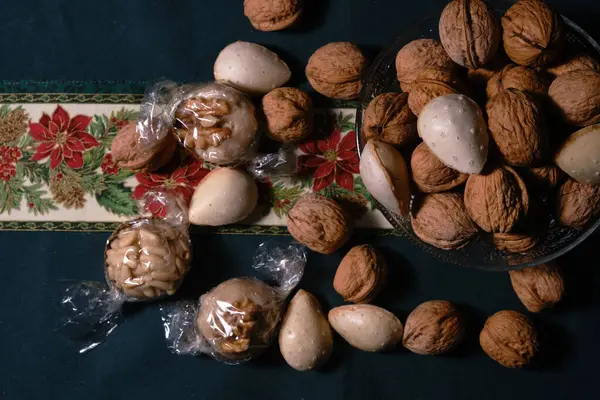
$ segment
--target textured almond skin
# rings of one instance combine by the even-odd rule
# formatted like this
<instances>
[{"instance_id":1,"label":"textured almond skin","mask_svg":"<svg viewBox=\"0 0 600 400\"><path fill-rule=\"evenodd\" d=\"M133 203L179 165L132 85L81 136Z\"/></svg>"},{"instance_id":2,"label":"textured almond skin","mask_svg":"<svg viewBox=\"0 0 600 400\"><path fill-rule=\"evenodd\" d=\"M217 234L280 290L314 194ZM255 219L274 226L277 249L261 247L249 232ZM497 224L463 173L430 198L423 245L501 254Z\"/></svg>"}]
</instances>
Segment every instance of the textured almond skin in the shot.
<instances>
[{"instance_id":1,"label":"textured almond skin","mask_svg":"<svg viewBox=\"0 0 600 400\"><path fill-rule=\"evenodd\" d=\"M519 90L510 88L499 93L488 102L486 108L488 116L488 125L489 131L505 162L510 165L517 166L534 166L542 161L548 148L548 139L546 123L540 107L531 96Z\"/></svg>"},{"instance_id":2,"label":"textured almond skin","mask_svg":"<svg viewBox=\"0 0 600 400\"><path fill-rule=\"evenodd\" d=\"M538 351L539 346L537 333L530 320L523 314L513 311L504 310L499 312L488 318L480 334L480 344L485 353L491 358L503 366L509 368L520 368L526 366L534 357Z\"/></svg>"},{"instance_id":3,"label":"textured almond skin","mask_svg":"<svg viewBox=\"0 0 600 400\"><path fill-rule=\"evenodd\" d=\"M139 140L140 136L137 131L136 122L130 122L120 129L111 146L111 152L113 160L118 167L129 169L136 172L151 172L160 168L170 161L174 154L177 147L177 141L173 135L168 134L162 139L148 145L141 144Z\"/></svg>"},{"instance_id":4,"label":"textured almond skin","mask_svg":"<svg viewBox=\"0 0 600 400\"><path fill-rule=\"evenodd\" d=\"M504 15L501 19L504 48L506 53L512 61L520 65L539 67L551 62L561 53L564 43L564 29L561 17L546 4L539 0L518 0Z\"/></svg>"},{"instance_id":5,"label":"textured almond skin","mask_svg":"<svg viewBox=\"0 0 600 400\"><path fill-rule=\"evenodd\" d=\"M556 78L550 86L548 93L553 102L560 111L564 119L570 124L583 127L600 122L600 73L592 70L580 70L565 73Z\"/></svg>"},{"instance_id":6,"label":"textured almond skin","mask_svg":"<svg viewBox=\"0 0 600 400\"><path fill-rule=\"evenodd\" d=\"M526 252L534 248L538 244L540 240L539 236L533 234L517 233L494 233L492 236L492 242L498 250L514 253L521 253Z\"/></svg>"},{"instance_id":7,"label":"textured almond skin","mask_svg":"<svg viewBox=\"0 0 600 400\"><path fill-rule=\"evenodd\" d=\"M431 100L438 97L451 94L465 93L464 85L458 81L451 70L428 69L424 69L417 74L415 80L411 85L411 89L409 93L408 102L410 108L413 113L418 116L427 103Z\"/></svg>"},{"instance_id":8,"label":"textured almond skin","mask_svg":"<svg viewBox=\"0 0 600 400\"><path fill-rule=\"evenodd\" d=\"M477 225L487 232L503 233L509 232L526 216L529 209L529 197L526 186L518 174L511 167L499 167L487 171L479 175L470 175L465 188L464 198L466 209Z\"/></svg>"},{"instance_id":9,"label":"textured almond skin","mask_svg":"<svg viewBox=\"0 0 600 400\"><path fill-rule=\"evenodd\" d=\"M580 70L590 70L600 72L600 65L597 60L590 56L586 54L580 54L570 58L567 60L548 67L547 71L553 76L556 77L568 72Z\"/></svg>"},{"instance_id":10,"label":"textured almond skin","mask_svg":"<svg viewBox=\"0 0 600 400\"><path fill-rule=\"evenodd\" d=\"M463 338L464 330L460 314L453 304L447 301L437 300L423 303L410 313L406 321L404 329L403 343L406 348L415 353L423 355L437 355L447 353L457 346Z\"/></svg>"},{"instance_id":11,"label":"textured almond skin","mask_svg":"<svg viewBox=\"0 0 600 400\"><path fill-rule=\"evenodd\" d=\"M556 211L555 216L560 223L571 228L582 228L600 216L600 186L594 186L580 183L568 177L563 183L559 189L556 202Z\"/></svg>"},{"instance_id":12,"label":"textured almond skin","mask_svg":"<svg viewBox=\"0 0 600 400\"><path fill-rule=\"evenodd\" d=\"M289 212L287 218L287 226L290 233L298 242L305 245L315 252L326 254L331 254L341 247L348 239L351 233L351 223L348 219L344 211L335 201L320 195L314 194L307 194L300 198L295 204Z\"/></svg>"},{"instance_id":13,"label":"textured almond skin","mask_svg":"<svg viewBox=\"0 0 600 400\"><path fill-rule=\"evenodd\" d=\"M547 95L549 82L541 76L539 72L532 68L511 64L506 66L492 77L487 83L486 92L489 99L498 93L509 88L517 89L534 96L542 96Z\"/></svg>"},{"instance_id":14,"label":"textured almond skin","mask_svg":"<svg viewBox=\"0 0 600 400\"><path fill-rule=\"evenodd\" d=\"M411 89L411 85L422 70L430 68L434 69L453 70L455 65L446 52L440 42L432 39L417 39L404 46L398 53L395 61L397 76L403 91L408 93Z\"/></svg>"},{"instance_id":15,"label":"textured almond skin","mask_svg":"<svg viewBox=\"0 0 600 400\"><path fill-rule=\"evenodd\" d=\"M478 0L452 0L444 9L440 18L439 27L440 39L443 46L451 59L458 64L467 68L479 68L488 62L495 54L500 42L500 28L492 11L485 2Z\"/></svg>"},{"instance_id":16,"label":"textured almond skin","mask_svg":"<svg viewBox=\"0 0 600 400\"><path fill-rule=\"evenodd\" d=\"M552 307L561 300L565 290L563 277L558 267L554 262L520 270L513 270L509 271L512 285L517 295L525 307L531 312L539 312L544 309Z\"/></svg>"},{"instance_id":17,"label":"textured almond skin","mask_svg":"<svg viewBox=\"0 0 600 400\"><path fill-rule=\"evenodd\" d=\"M413 141L417 136L417 119L408 106L408 93L384 93L373 99L369 104L364 114L363 134L367 140L372 139L379 140L389 144L398 145L402 145Z\"/></svg>"},{"instance_id":18,"label":"textured almond skin","mask_svg":"<svg viewBox=\"0 0 600 400\"><path fill-rule=\"evenodd\" d=\"M265 115L267 123L267 134L272 138L281 142L292 142L301 140L307 137L312 132L313 126L313 107L312 100L308 94L301 90L295 88L285 87L274 89L262 98L262 103L263 111Z\"/></svg>"},{"instance_id":19,"label":"textured almond skin","mask_svg":"<svg viewBox=\"0 0 600 400\"><path fill-rule=\"evenodd\" d=\"M456 193L436 193L426 195L421 199L420 203L416 205L411 218L411 224L416 235L423 241L439 248L447 250L456 249L464 246L477 235L478 229L469 216L464 205L461 195Z\"/></svg>"},{"instance_id":20,"label":"textured almond skin","mask_svg":"<svg viewBox=\"0 0 600 400\"><path fill-rule=\"evenodd\" d=\"M424 142L417 146L411 155L411 166L412 178L420 190L425 193L434 193L448 191L465 183L469 175L460 172L448 167L439 160L430 150Z\"/></svg>"},{"instance_id":21,"label":"textured almond skin","mask_svg":"<svg viewBox=\"0 0 600 400\"><path fill-rule=\"evenodd\" d=\"M359 303L369 303L376 297L384 285L387 277L387 264L381 255L370 245L360 245L352 248L342 260L335 274L333 285L336 292L342 296L346 302Z\"/></svg>"},{"instance_id":22,"label":"textured almond skin","mask_svg":"<svg viewBox=\"0 0 600 400\"><path fill-rule=\"evenodd\" d=\"M332 42L320 48L311 56L305 70L308 81L315 90L325 96L336 99L350 100L358 97L362 89L362 80L366 65L366 60L362 52L355 44L347 42Z\"/></svg>"},{"instance_id":23,"label":"textured almond skin","mask_svg":"<svg viewBox=\"0 0 600 400\"><path fill-rule=\"evenodd\" d=\"M255 28L262 31L276 31L284 29L293 25L299 18L302 12L303 6L303 0L244 0L244 14L250 21Z\"/></svg>"}]
</instances>

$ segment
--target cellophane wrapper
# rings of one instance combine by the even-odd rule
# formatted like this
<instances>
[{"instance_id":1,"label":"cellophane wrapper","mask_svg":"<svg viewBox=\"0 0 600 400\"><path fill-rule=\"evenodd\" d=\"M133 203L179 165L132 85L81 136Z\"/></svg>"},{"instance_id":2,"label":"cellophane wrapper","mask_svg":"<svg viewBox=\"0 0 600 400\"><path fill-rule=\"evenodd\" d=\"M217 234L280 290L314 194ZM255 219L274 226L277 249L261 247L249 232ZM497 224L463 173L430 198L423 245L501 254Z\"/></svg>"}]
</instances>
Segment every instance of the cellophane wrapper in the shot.
<instances>
[{"instance_id":1,"label":"cellophane wrapper","mask_svg":"<svg viewBox=\"0 0 600 400\"><path fill-rule=\"evenodd\" d=\"M150 209L160 216L142 217L121 224L106 242L104 271L107 285L99 282L80 282L68 288L61 301L64 313L61 328L73 339L81 343L80 352L85 352L98 346L116 327L122 318L122 309L124 302L151 301L174 294L181 284L190 267L191 255L191 246L186 206L181 199L162 192L148 192L139 206L145 210Z\"/></svg>"},{"instance_id":2,"label":"cellophane wrapper","mask_svg":"<svg viewBox=\"0 0 600 400\"><path fill-rule=\"evenodd\" d=\"M277 331L287 297L299 283L303 275L306 262L306 252L304 247L296 244L278 244L268 241L259 246L254 256L253 267L259 274L265 276L271 284L253 277L234 278L222 283L201 296L198 303L188 301L161 305L161 311L167 345L174 354L198 355L207 354L220 361L230 364L242 363L262 354L272 343Z\"/></svg>"}]
</instances>

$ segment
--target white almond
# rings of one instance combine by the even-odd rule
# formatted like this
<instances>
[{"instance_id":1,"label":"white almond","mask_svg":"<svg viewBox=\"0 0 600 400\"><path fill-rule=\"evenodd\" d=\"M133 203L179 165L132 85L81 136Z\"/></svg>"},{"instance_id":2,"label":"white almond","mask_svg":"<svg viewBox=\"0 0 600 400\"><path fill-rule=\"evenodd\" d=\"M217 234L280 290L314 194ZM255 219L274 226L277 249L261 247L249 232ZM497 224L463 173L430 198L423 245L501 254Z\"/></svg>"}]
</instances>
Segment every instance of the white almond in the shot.
<instances>
[{"instance_id":1,"label":"white almond","mask_svg":"<svg viewBox=\"0 0 600 400\"><path fill-rule=\"evenodd\" d=\"M223 80L228 82L241 91L253 95L263 95L276 88L284 85L291 78L291 72L287 64L283 61L273 52L264 47L254 43L238 41L227 46L221 51L216 60L214 66L214 75L216 80Z\"/></svg>"},{"instance_id":2,"label":"white almond","mask_svg":"<svg viewBox=\"0 0 600 400\"><path fill-rule=\"evenodd\" d=\"M393 347L402 340L403 334L403 326L399 319L392 313L382 308L373 305L365 304L359 305L347 305L334 308L329 313L328 318L331 325L337 333L341 335L346 341L354 347L364 351L376 352L388 349Z\"/></svg>"},{"instance_id":3,"label":"white almond","mask_svg":"<svg viewBox=\"0 0 600 400\"><path fill-rule=\"evenodd\" d=\"M406 164L401 154L390 145L379 141L369 140L365 146L361 155L360 166L360 174L364 184L373 197L389 210L397 214L407 216L409 212L410 198L410 186L409 177Z\"/></svg>"},{"instance_id":4,"label":"white almond","mask_svg":"<svg viewBox=\"0 0 600 400\"><path fill-rule=\"evenodd\" d=\"M220 226L238 222L249 216L256 207L258 200L258 189L254 180L246 173L238 169L227 167L222 167L211 171L198 185L192 197L189 210L189 221L193 224L199 225Z\"/></svg>"},{"instance_id":5,"label":"white almond","mask_svg":"<svg viewBox=\"0 0 600 400\"><path fill-rule=\"evenodd\" d=\"M451 94L436 98L427 103L419 115L418 122L418 133L429 148L444 164L460 172L470 174L477 174L482 171L487 160L489 140L487 126L479 106L472 100L466 96L458 94Z\"/></svg>"},{"instance_id":6,"label":"white almond","mask_svg":"<svg viewBox=\"0 0 600 400\"><path fill-rule=\"evenodd\" d=\"M565 140L558 152L555 158L556 165L574 179L581 183L596 185L600 185L600 124L596 124L582 129L574 133Z\"/></svg>"},{"instance_id":7,"label":"white almond","mask_svg":"<svg viewBox=\"0 0 600 400\"><path fill-rule=\"evenodd\" d=\"M317 368L328 360L331 354L333 346L333 340L332 331L317 299L309 293L300 289L297 294L293 297L285 314L279 334L279 343L281 354L289 365L298 371L305 371Z\"/></svg>"}]
</instances>

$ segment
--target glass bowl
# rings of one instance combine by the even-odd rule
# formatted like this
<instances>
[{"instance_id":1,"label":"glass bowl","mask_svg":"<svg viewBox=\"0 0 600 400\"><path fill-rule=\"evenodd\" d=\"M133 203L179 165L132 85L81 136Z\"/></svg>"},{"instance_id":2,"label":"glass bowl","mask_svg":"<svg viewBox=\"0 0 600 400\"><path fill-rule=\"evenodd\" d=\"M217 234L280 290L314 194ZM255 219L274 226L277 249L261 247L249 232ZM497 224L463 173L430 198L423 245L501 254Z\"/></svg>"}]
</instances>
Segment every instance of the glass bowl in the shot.
<instances>
[{"instance_id":1,"label":"glass bowl","mask_svg":"<svg viewBox=\"0 0 600 400\"><path fill-rule=\"evenodd\" d=\"M600 217L584 229L578 230L562 226L550 217L548 234L543 241L530 251L523 253L510 253L498 251L491 243L488 234L482 232L476 239L463 248L455 250L443 250L430 245L420 240L415 234L411 226L410 219L395 214L378 203L378 208L395 229L401 232L414 244L435 258L453 264L464 267L496 271L524 268L548 262L564 254L575 247L592 234L600 224ZM395 65L396 54L405 45L411 41L420 38L431 38L439 40L438 26L440 12L437 17L429 17L398 37L383 51L378 55L367 74L356 118L357 147L362 150L366 141L362 135L362 124L363 114L370 101L379 94L387 92L401 92L396 76ZM584 31L572 21L562 16L565 23L568 53L585 52L600 60L600 46ZM498 18L511 6L512 2L493 2L493 7ZM544 200L551 206L552 198Z\"/></svg>"}]
</instances>

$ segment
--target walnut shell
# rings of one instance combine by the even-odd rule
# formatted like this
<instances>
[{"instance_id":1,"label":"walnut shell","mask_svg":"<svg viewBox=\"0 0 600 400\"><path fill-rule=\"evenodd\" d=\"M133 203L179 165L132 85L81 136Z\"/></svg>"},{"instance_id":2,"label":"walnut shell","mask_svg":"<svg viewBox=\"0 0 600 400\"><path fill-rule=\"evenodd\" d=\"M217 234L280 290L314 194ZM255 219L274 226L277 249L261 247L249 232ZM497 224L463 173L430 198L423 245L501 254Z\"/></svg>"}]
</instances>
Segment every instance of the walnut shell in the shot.
<instances>
[{"instance_id":1,"label":"walnut shell","mask_svg":"<svg viewBox=\"0 0 600 400\"><path fill-rule=\"evenodd\" d=\"M418 116L426 104L432 99L449 94L465 93L465 87L458 81L453 72L449 70L429 69L423 69L416 77L414 81L411 85L411 89L408 98L408 104L413 113Z\"/></svg>"},{"instance_id":2,"label":"walnut shell","mask_svg":"<svg viewBox=\"0 0 600 400\"><path fill-rule=\"evenodd\" d=\"M348 252L339 265L335 275L333 285L336 292L342 296L346 302L359 303L368 303L373 300L384 286L387 276L387 264L381 255L371 245L360 245L354 247Z\"/></svg>"},{"instance_id":3,"label":"walnut shell","mask_svg":"<svg viewBox=\"0 0 600 400\"><path fill-rule=\"evenodd\" d=\"M520 170L522 176L528 185L544 194L557 187L564 174L557 166L551 165L546 166L527 168Z\"/></svg>"},{"instance_id":4,"label":"walnut shell","mask_svg":"<svg viewBox=\"0 0 600 400\"><path fill-rule=\"evenodd\" d=\"M291 26L297 22L303 10L303 0L244 0L244 14L255 28L262 31L276 31L284 29Z\"/></svg>"},{"instance_id":5,"label":"walnut shell","mask_svg":"<svg viewBox=\"0 0 600 400\"><path fill-rule=\"evenodd\" d=\"M329 254L334 252L346 243L351 233L351 222L342 208L335 201L323 196L316 194L308 194L301 197L294 205L289 212L287 218L287 226L290 233L299 243L303 244L316 252L324 254Z\"/></svg>"},{"instance_id":6,"label":"walnut shell","mask_svg":"<svg viewBox=\"0 0 600 400\"><path fill-rule=\"evenodd\" d=\"M564 293L564 280L558 267L554 262L520 270L513 270L509 271L512 285L517 295L525 307L531 312L539 312L546 308L552 307L561 300Z\"/></svg>"},{"instance_id":7,"label":"walnut shell","mask_svg":"<svg viewBox=\"0 0 600 400\"><path fill-rule=\"evenodd\" d=\"M488 318L480 334L480 344L485 353L491 358L503 366L509 368L518 368L523 367L530 363L538 351L538 335L530 320L524 315L515 311L503 310Z\"/></svg>"},{"instance_id":8,"label":"walnut shell","mask_svg":"<svg viewBox=\"0 0 600 400\"><path fill-rule=\"evenodd\" d=\"M367 140L372 139L378 140L395 145L402 145L410 142L417 137L417 119L408 106L408 93L384 93L374 98L369 104L364 114L363 133Z\"/></svg>"},{"instance_id":9,"label":"walnut shell","mask_svg":"<svg viewBox=\"0 0 600 400\"><path fill-rule=\"evenodd\" d=\"M600 73L592 70L580 70L565 73L556 78L550 86L548 93L554 103L561 112L564 119L570 124L583 127L600 122Z\"/></svg>"},{"instance_id":10,"label":"walnut shell","mask_svg":"<svg viewBox=\"0 0 600 400\"><path fill-rule=\"evenodd\" d=\"M437 355L449 352L459 344L464 335L464 329L460 314L453 304L447 301L436 300L426 302L421 304L411 312L406 321L404 329L403 344L409 350L417 354L426 355Z\"/></svg>"},{"instance_id":11,"label":"walnut shell","mask_svg":"<svg viewBox=\"0 0 600 400\"><path fill-rule=\"evenodd\" d=\"M479 68L488 62L496 53L500 40L500 27L490 7L484 2L480 0L452 0L444 9L441 15L439 25L439 31L441 43L451 59L461 66L469 68Z\"/></svg>"},{"instance_id":12,"label":"walnut shell","mask_svg":"<svg viewBox=\"0 0 600 400\"><path fill-rule=\"evenodd\" d=\"M141 143L136 122L130 122L120 129L112 143L111 150L112 158L116 166L120 168L125 168L137 172L152 172L166 165L171 159L177 148L177 141L173 135L168 134L163 138L147 144Z\"/></svg>"},{"instance_id":13,"label":"walnut shell","mask_svg":"<svg viewBox=\"0 0 600 400\"><path fill-rule=\"evenodd\" d=\"M486 89L487 96L491 99L496 94L506 89L511 88L520 90L534 96L543 96L547 95L549 84L548 80L544 79L535 69L527 67L511 64L506 66L488 81Z\"/></svg>"},{"instance_id":14,"label":"walnut shell","mask_svg":"<svg viewBox=\"0 0 600 400\"><path fill-rule=\"evenodd\" d=\"M468 174L461 173L445 165L435 156L424 142L416 147L411 156L411 171L413 180L421 191L427 193L432 193L448 191L465 183L468 178Z\"/></svg>"},{"instance_id":15,"label":"walnut shell","mask_svg":"<svg viewBox=\"0 0 600 400\"><path fill-rule=\"evenodd\" d=\"M529 207L529 196L525 184L518 174L510 167L497 167L488 170L479 175L470 175L466 183L464 198L466 209L471 217L479 227L488 232L501 233L510 232L527 214Z\"/></svg>"},{"instance_id":16,"label":"walnut shell","mask_svg":"<svg viewBox=\"0 0 600 400\"><path fill-rule=\"evenodd\" d=\"M421 71L429 68L447 70L453 70L455 65L446 52L440 42L432 39L417 39L404 46L398 53L395 62L397 75L401 88L405 92L410 92L412 84Z\"/></svg>"},{"instance_id":17,"label":"walnut shell","mask_svg":"<svg viewBox=\"0 0 600 400\"><path fill-rule=\"evenodd\" d=\"M519 233L492 233L492 242L496 248L501 251L505 251L511 253L523 253L531 250L540 243L540 236L535 234Z\"/></svg>"},{"instance_id":18,"label":"walnut shell","mask_svg":"<svg viewBox=\"0 0 600 400\"><path fill-rule=\"evenodd\" d=\"M501 19L503 31L503 40L505 52L512 61L520 65L536 67L542 66L551 62L559 55L564 45L565 35L561 17L542 1L538 0L518 0L504 15Z\"/></svg>"},{"instance_id":19,"label":"walnut shell","mask_svg":"<svg viewBox=\"0 0 600 400\"><path fill-rule=\"evenodd\" d=\"M567 178L560 187L557 196L555 216L560 223L571 228L582 228L600 216L600 186L595 186L579 183L571 178Z\"/></svg>"},{"instance_id":20,"label":"walnut shell","mask_svg":"<svg viewBox=\"0 0 600 400\"><path fill-rule=\"evenodd\" d=\"M288 87L278 88L273 90L263 97L262 101L262 105L267 124L267 134L272 138L280 142L291 142L301 140L307 137L312 132L313 126L313 105L310 96L302 90Z\"/></svg>"},{"instance_id":21,"label":"walnut shell","mask_svg":"<svg viewBox=\"0 0 600 400\"><path fill-rule=\"evenodd\" d=\"M349 100L356 98L360 93L363 85L362 80L366 65L366 60L362 52L355 44L347 42L332 42L320 48L311 56L305 70L307 78L312 87L318 92L327 97L338 99Z\"/></svg>"},{"instance_id":22,"label":"walnut shell","mask_svg":"<svg viewBox=\"0 0 600 400\"><path fill-rule=\"evenodd\" d=\"M511 88L499 93L490 100L486 106L488 117L488 129L505 162L510 165L517 166L532 166L541 162L548 148L548 138L546 124L541 109L532 97L524 92Z\"/></svg>"},{"instance_id":23,"label":"walnut shell","mask_svg":"<svg viewBox=\"0 0 600 400\"><path fill-rule=\"evenodd\" d=\"M436 193L425 195L415 206L411 219L412 227L415 233L421 240L434 246L446 250L457 249L464 246L477 235L478 229L469 216L467 212L461 195L456 193Z\"/></svg>"},{"instance_id":24,"label":"walnut shell","mask_svg":"<svg viewBox=\"0 0 600 400\"><path fill-rule=\"evenodd\" d=\"M548 67L547 69L548 73L555 77L557 77L565 73L580 70L590 70L600 72L600 65L597 60L590 56L586 54L580 54L572 57L566 60Z\"/></svg>"},{"instance_id":25,"label":"walnut shell","mask_svg":"<svg viewBox=\"0 0 600 400\"><path fill-rule=\"evenodd\" d=\"M273 288L260 280L252 278L235 278L222 283L201 297L199 310L196 320L197 329L209 343L217 357L230 361L238 361L251 358L258 355L266 350L274 338L278 324L282 314L282 299L279 293Z\"/></svg>"}]
</instances>

